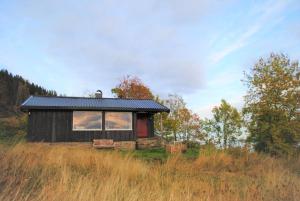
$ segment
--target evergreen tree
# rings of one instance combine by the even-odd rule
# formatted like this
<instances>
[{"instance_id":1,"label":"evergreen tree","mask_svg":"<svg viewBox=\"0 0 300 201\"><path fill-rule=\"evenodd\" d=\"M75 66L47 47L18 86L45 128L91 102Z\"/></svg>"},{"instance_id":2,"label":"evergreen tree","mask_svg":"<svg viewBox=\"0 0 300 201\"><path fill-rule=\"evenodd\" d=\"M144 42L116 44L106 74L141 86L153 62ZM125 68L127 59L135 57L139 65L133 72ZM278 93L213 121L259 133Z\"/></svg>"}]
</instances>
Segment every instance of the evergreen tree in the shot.
<instances>
[{"instance_id":1,"label":"evergreen tree","mask_svg":"<svg viewBox=\"0 0 300 201\"><path fill-rule=\"evenodd\" d=\"M0 69L0 115L5 116L9 115L13 113L18 113L20 104L25 100L31 95L57 96L57 92L50 90L46 90L46 89L42 87L32 83L26 80L22 77L18 75L14 75L3 68L1 71Z\"/></svg>"}]
</instances>

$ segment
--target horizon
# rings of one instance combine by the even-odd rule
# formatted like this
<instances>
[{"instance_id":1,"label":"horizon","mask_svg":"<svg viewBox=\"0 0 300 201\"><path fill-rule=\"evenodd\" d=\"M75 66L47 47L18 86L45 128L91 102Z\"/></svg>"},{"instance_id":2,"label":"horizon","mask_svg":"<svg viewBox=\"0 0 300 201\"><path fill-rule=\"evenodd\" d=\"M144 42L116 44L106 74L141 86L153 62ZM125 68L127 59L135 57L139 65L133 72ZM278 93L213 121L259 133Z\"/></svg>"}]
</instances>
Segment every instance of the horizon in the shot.
<instances>
[{"instance_id":1,"label":"horizon","mask_svg":"<svg viewBox=\"0 0 300 201\"><path fill-rule=\"evenodd\" d=\"M5 69L49 90L55 90L59 94L65 94L69 96L85 96L99 89L103 91L103 96L109 98L113 96L110 90L118 84L120 78L126 75L138 76L152 91L155 95L159 95L164 98L169 94L177 93L183 97L188 107L199 114L202 118L211 116L211 109L224 99L234 106L240 109L243 104L243 97L246 92L246 88L241 81L244 72L249 70L261 57L267 58L271 52L287 54L292 61L300 61L300 5L296 0L284 1L255 1L247 2L231 0L220 3L213 1L190 1L183 3L176 1L149 1L145 2L133 1L127 2L108 1L83 3L79 1L46 1L42 3L38 1L19 2L15 1L3 1L0 6L0 23L1 27L0 40L2 47L0 51L0 67Z\"/></svg>"}]
</instances>

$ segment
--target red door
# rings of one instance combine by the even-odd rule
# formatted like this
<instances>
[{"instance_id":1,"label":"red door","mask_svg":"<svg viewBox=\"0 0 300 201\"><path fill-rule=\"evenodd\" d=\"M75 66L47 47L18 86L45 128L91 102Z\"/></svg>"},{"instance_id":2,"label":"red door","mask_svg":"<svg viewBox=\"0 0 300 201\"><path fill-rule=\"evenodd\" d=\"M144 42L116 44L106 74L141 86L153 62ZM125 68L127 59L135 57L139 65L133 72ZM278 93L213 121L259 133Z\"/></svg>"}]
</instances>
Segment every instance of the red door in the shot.
<instances>
[{"instance_id":1,"label":"red door","mask_svg":"<svg viewBox=\"0 0 300 201\"><path fill-rule=\"evenodd\" d=\"M143 116L138 115L137 118L137 137L141 138L144 137L148 137L148 131L147 122L147 118L144 114Z\"/></svg>"}]
</instances>

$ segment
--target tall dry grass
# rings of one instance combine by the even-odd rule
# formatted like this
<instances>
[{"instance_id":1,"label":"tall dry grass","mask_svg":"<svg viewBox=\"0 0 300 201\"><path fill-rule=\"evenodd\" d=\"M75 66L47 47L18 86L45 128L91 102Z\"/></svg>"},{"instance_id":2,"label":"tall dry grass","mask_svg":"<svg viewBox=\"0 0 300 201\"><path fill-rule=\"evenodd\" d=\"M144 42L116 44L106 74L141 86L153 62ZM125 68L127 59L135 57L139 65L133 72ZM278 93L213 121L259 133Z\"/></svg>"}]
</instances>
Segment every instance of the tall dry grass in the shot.
<instances>
[{"instance_id":1,"label":"tall dry grass","mask_svg":"<svg viewBox=\"0 0 300 201\"><path fill-rule=\"evenodd\" d=\"M286 161L241 151L237 154L217 151L201 151L199 158L193 161L178 156L170 157L164 164L154 163L148 163L134 158L129 155L125 156L117 152L98 151L82 147L73 147L58 145L34 144L19 144L10 148L0 148L0 200L4 201L21 200L49 200L66 201L70 200L83 201L99 200L104 201L129 201L152 200L159 201L166 200L170 201L207 200L233 201L238 200L271 200L300 200L300 187L299 168L299 160L292 162Z\"/></svg>"}]
</instances>

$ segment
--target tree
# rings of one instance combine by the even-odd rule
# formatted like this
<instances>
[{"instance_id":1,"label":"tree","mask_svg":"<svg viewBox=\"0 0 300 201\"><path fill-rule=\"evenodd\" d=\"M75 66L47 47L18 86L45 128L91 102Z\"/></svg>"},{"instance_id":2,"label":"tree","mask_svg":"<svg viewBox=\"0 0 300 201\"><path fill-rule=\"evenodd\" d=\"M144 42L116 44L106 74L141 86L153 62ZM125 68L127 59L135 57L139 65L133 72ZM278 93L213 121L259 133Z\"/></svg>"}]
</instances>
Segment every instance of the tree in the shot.
<instances>
[{"instance_id":1,"label":"tree","mask_svg":"<svg viewBox=\"0 0 300 201\"><path fill-rule=\"evenodd\" d=\"M156 101L169 107L170 109L170 114L164 113L159 113L155 115L154 120L155 130L159 132L165 139L170 140L182 140L188 142L203 139L202 134L200 128L200 119L199 115L188 109L182 97L176 94L169 94L167 99L162 100L158 97L155 98Z\"/></svg>"},{"instance_id":2,"label":"tree","mask_svg":"<svg viewBox=\"0 0 300 201\"><path fill-rule=\"evenodd\" d=\"M181 139L185 140L187 142L191 142L189 141L198 139L197 140L201 138L200 123L200 118L198 114L194 113L190 110L186 108L183 108L179 110L179 114L180 130L180 134Z\"/></svg>"},{"instance_id":3,"label":"tree","mask_svg":"<svg viewBox=\"0 0 300 201\"><path fill-rule=\"evenodd\" d=\"M213 115L213 118L209 120L203 121L202 122L203 129L208 133L215 138L215 142L220 146L226 149L227 148L234 145L237 141L242 132L241 127L242 129L242 118L240 114L237 110L237 109L232 106L224 100L221 100L221 105L217 107L214 107L212 111Z\"/></svg>"},{"instance_id":4,"label":"tree","mask_svg":"<svg viewBox=\"0 0 300 201\"><path fill-rule=\"evenodd\" d=\"M169 94L168 99L165 101L170 110L170 112L167 119L166 120L166 125L167 129L171 131L173 134L174 140L177 141L177 135L179 134L181 126L180 115L180 110L186 108L186 104L181 96L180 96L176 94Z\"/></svg>"},{"instance_id":5,"label":"tree","mask_svg":"<svg viewBox=\"0 0 300 201\"><path fill-rule=\"evenodd\" d=\"M113 94L114 94L119 98L127 98L146 99L153 99L154 97L151 91L138 77L134 76L127 75L121 79L119 84L114 88L111 90Z\"/></svg>"},{"instance_id":6,"label":"tree","mask_svg":"<svg viewBox=\"0 0 300 201\"><path fill-rule=\"evenodd\" d=\"M201 136L202 136L201 140L205 142L205 144L216 144L214 143L213 134L213 121L210 119L206 118L201 120L200 121L200 128Z\"/></svg>"},{"instance_id":7,"label":"tree","mask_svg":"<svg viewBox=\"0 0 300 201\"><path fill-rule=\"evenodd\" d=\"M297 62L291 62L287 56L282 54L273 54L273 52L267 60L262 58L254 65L249 74L245 74L246 79L244 81L248 87L248 91L245 97L245 102L244 115L247 122L247 126L249 133L248 141L252 143L256 151L270 153L274 155L292 154L298 146L300 141L300 124L299 119L296 118L296 107L299 100L297 93L300 83L296 78L296 73L299 67Z\"/></svg>"},{"instance_id":8,"label":"tree","mask_svg":"<svg viewBox=\"0 0 300 201\"><path fill-rule=\"evenodd\" d=\"M169 128L169 121L168 123L169 114L165 112L159 112L161 113L156 113L154 116L154 125L155 131L157 131L164 139L168 139L168 136L172 134L167 128ZM155 101L163 105L165 105L165 103L166 101L159 98L161 97L157 96L155 97Z\"/></svg>"}]
</instances>

